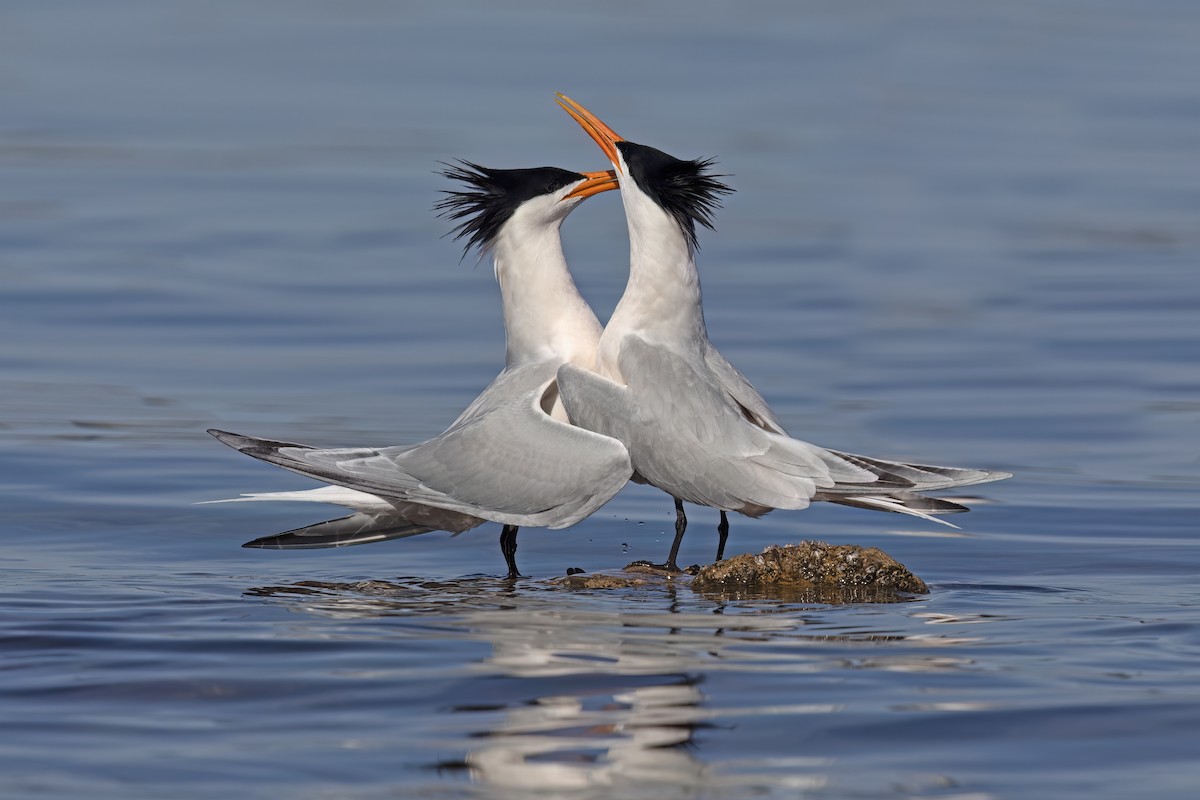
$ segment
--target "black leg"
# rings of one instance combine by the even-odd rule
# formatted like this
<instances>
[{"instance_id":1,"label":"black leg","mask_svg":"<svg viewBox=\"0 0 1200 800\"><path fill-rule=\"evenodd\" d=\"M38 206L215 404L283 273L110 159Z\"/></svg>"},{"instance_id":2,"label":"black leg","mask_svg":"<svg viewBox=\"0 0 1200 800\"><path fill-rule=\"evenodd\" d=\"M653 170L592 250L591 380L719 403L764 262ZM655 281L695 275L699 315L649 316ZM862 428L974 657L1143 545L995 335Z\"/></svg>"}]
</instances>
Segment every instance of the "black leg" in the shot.
<instances>
[{"instance_id":1,"label":"black leg","mask_svg":"<svg viewBox=\"0 0 1200 800\"><path fill-rule=\"evenodd\" d=\"M517 535L519 530L519 526L508 525L504 525L500 537L500 546L508 568L507 579L513 579L523 577L519 572L516 563L515 555L517 548Z\"/></svg>"},{"instance_id":2,"label":"black leg","mask_svg":"<svg viewBox=\"0 0 1200 800\"><path fill-rule=\"evenodd\" d=\"M725 511L721 509L720 514L720 521L717 529L719 537L719 542L715 561L719 562L722 560L729 532L729 525L727 515Z\"/></svg>"},{"instance_id":3,"label":"black leg","mask_svg":"<svg viewBox=\"0 0 1200 800\"><path fill-rule=\"evenodd\" d=\"M672 546L667 560L663 567L670 572L679 572L681 571L676 562L677 555L687 526L687 520L682 501L675 497L676 523L675 527L676 531Z\"/></svg>"}]
</instances>

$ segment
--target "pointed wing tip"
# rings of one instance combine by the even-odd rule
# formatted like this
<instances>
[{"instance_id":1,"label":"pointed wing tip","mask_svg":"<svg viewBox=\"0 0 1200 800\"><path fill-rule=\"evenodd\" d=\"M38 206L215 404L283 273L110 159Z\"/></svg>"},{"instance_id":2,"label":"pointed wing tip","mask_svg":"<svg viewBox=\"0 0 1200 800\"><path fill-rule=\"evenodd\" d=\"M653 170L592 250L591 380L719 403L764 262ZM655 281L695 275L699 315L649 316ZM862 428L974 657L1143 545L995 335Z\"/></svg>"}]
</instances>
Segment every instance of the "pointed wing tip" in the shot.
<instances>
[{"instance_id":1,"label":"pointed wing tip","mask_svg":"<svg viewBox=\"0 0 1200 800\"><path fill-rule=\"evenodd\" d=\"M1013 473L996 470L976 470L978 476L964 481L960 481L955 483L951 486L944 488L953 488L969 486L1000 481L1014 477Z\"/></svg>"},{"instance_id":2,"label":"pointed wing tip","mask_svg":"<svg viewBox=\"0 0 1200 800\"><path fill-rule=\"evenodd\" d=\"M351 515L317 523L281 533L264 536L242 544L243 549L302 550L337 548L402 538L406 538L440 529L415 522L398 515L357 512Z\"/></svg>"},{"instance_id":3,"label":"pointed wing tip","mask_svg":"<svg viewBox=\"0 0 1200 800\"><path fill-rule=\"evenodd\" d=\"M249 446L253 446L257 440L246 436L214 428L209 428L206 432L222 443L234 449L241 450Z\"/></svg>"},{"instance_id":4,"label":"pointed wing tip","mask_svg":"<svg viewBox=\"0 0 1200 800\"><path fill-rule=\"evenodd\" d=\"M297 535L292 532L288 532L258 538L242 544L241 548L253 549L289 550L300 549L319 549L331 546L327 544L304 542L303 535Z\"/></svg>"},{"instance_id":5,"label":"pointed wing tip","mask_svg":"<svg viewBox=\"0 0 1200 800\"><path fill-rule=\"evenodd\" d=\"M206 431L224 444L245 454L258 458L273 454L283 448L292 448L300 450L308 450L313 449L307 445L238 434L214 428L210 428Z\"/></svg>"},{"instance_id":6,"label":"pointed wing tip","mask_svg":"<svg viewBox=\"0 0 1200 800\"><path fill-rule=\"evenodd\" d=\"M274 546L263 543L262 540L255 540L241 544L241 547L251 549L283 549L274 544Z\"/></svg>"}]
</instances>

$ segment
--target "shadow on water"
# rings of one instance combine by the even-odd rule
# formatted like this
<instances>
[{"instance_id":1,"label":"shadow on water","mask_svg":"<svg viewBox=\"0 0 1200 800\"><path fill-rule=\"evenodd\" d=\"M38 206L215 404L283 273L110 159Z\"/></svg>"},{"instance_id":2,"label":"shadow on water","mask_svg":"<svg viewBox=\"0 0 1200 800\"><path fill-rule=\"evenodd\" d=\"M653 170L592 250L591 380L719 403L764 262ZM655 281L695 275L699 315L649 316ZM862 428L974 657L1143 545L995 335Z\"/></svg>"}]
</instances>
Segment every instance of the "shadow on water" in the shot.
<instances>
[{"instance_id":1,"label":"shadow on water","mask_svg":"<svg viewBox=\"0 0 1200 800\"><path fill-rule=\"evenodd\" d=\"M386 581L337 582L309 581L247 589L248 596L267 598L297 612L337 621L415 625L421 637L481 641L491 646L487 656L463 667L470 678L464 691L440 715L451 731L444 746L465 753L425 765L439 774L461 774L490 790L529 790L589 798L591 791L621 789L625 797L656 797L669 786L684 796L711 789L723 796L781 797L827 785L827 757L792 747L788 755L752 753L720 758L709 739L753 719L775 718L781 735L800 718L844 712L845 702L793 702L794 698L761 690L760 681L790 680L797 674L862 669L901 672L953 671L969 667L972 659L946 654L941 647L975 639L910 634L826 619L825 609L778 601L768 603L716 600L666 582L629 590L576 592L555 585L482 578L440 581L412 577ZM725 674L746 676L745 687L730 693ZM724 686L714 694L706 689L711 682Z\"/></svg>"}]
</instances>

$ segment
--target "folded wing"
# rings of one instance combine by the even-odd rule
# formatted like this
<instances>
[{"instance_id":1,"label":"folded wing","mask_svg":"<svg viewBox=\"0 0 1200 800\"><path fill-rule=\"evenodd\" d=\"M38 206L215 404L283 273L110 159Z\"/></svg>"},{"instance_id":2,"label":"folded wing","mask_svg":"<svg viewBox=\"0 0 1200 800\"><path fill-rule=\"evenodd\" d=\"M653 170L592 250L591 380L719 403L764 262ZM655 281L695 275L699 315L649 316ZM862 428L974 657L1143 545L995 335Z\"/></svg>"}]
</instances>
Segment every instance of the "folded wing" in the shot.
<instances>
[{"instance_id":1,"label":"folded wing","mask_svg":"<svg viewBox=\"0 0 1200 800\"><path fill-rule=\"evenodd\" d=\"M614 439L552 419L542 406L553 399L553 376L529 386L536 374L513 372L489 386L490 401L474 404L472 415L466 415L444 433L421 444L396 447L322 449L210 430L220 440L246 454L320 480L394 500L426 505L510 525L562 528L580 521L604 504L626 483L633 471L625 448Z\"/></svg>"}]
</instances>

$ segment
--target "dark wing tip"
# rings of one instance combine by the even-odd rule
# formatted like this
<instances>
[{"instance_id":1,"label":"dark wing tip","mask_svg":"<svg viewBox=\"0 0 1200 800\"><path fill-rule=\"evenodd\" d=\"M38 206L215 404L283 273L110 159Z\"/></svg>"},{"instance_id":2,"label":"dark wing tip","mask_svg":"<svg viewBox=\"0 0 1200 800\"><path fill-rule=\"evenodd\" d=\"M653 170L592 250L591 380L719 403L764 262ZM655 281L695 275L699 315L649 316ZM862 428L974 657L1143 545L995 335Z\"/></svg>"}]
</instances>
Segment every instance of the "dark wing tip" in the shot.
<instances>
[{"instance_id":1,"label":"dark wing tip","mask_svg":"<svg viewBox=\"0 0 1200 800\"><path fill-rule=\"evenodd\" d=\"M281 448L313 449L307 445L259 438L242 435L213 428L206 431L227 446L249 455L259 457L265 454L273 454Z\"/></svg>"},{"instance_id":2,"label":"dark wing tip","mask_svg":"<svg viewBox=\"0 0 1200 800\"><path fill-rule=\"evenodd\" d=\"M232 448L240 450L254 441L254 440L248 437L214 428L211 428L206 431L220 442Z\"/></svg>"},{"instance_id":3,"label":"dark wing tip","mask_svg":"<svg viewBox=\"0 0 1200 800\"><path fill-rule=\"evenodd\" d=\"M338 548L408 537L429 532L436 529L397 516L370 514L358 512L351 515L321 522L277 534L261 537L243 544L242 548L287 550Z\"/></svg>"}]
</instances>

